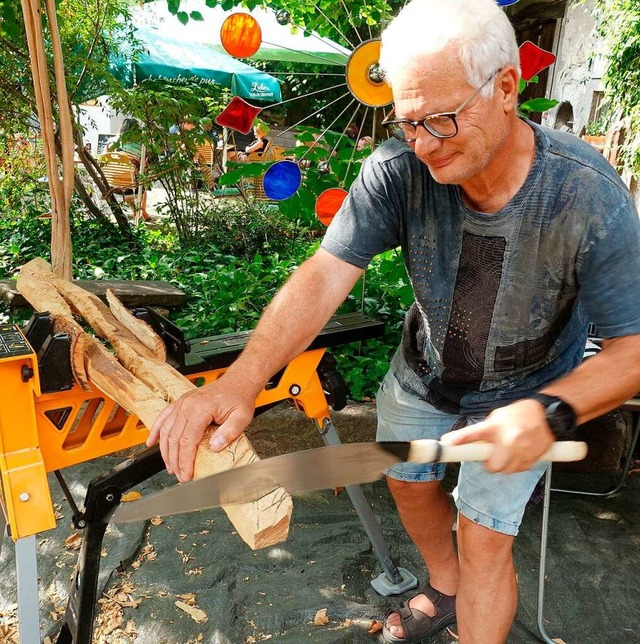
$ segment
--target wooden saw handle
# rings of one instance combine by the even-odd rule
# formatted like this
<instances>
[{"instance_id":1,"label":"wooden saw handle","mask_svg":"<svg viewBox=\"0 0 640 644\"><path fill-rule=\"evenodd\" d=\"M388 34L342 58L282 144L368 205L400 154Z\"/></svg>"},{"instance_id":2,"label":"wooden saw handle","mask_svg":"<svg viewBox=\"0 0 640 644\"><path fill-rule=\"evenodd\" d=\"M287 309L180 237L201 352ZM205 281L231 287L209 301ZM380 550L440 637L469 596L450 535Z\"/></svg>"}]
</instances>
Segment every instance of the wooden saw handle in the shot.
<instances>
[{"instance_id":1,"label":"wooden saw handle","mask_svg":"<svg viewBox=\"0 0 640 644\"><path fill-rule=\"evenodd\" d=\"M411 442L411 446L407 462L431 462L435 460L442 462L484 461L491 457L493 446L490 442L476 442L460 445L446 445L440 444L440 450L437 449L437 441L429 440L416 440ZM560 441L553 444L549 450L539 459L540 461L563 462L570 462L584 459L587 453L587 443L578 441ZM434 456L434 447L436 448Z\"/></svg>"}]
</instances>

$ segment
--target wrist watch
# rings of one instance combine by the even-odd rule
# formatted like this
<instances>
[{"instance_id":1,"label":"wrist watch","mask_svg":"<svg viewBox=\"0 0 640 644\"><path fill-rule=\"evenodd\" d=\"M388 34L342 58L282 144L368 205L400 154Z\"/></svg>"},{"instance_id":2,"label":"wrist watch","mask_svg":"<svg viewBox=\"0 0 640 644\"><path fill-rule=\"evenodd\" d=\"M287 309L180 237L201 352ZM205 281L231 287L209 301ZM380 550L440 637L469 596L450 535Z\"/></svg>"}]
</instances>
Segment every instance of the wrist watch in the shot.
<instances>
[{"instance_id":1,"label":"wrist watch","mask_svg":"<svg viewBox=\"0 0 640 644\"><path fill-rule=\"evenodd\" d=\"M544 406L547 422L552 432L556 438L564 438L576 429L576 414L573 408L566 402L557 396L541 393L536 393L527 398L536 400Z\"/></svg>"}]
</instances>

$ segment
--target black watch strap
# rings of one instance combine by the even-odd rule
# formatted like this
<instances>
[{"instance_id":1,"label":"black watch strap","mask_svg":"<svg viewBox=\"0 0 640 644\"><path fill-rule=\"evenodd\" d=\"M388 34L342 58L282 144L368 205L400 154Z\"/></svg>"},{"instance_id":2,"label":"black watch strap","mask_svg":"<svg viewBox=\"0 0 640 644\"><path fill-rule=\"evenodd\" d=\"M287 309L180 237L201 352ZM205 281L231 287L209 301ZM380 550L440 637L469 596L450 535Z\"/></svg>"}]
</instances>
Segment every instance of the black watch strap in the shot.
<instances>
[{"instance_id":1,"label":"black watch strap","mask_svg":"<svg viewBox=\"0 0 640 644\"><path fill-rule=\"evenodd\" d=\"M529 399L537 400L543 404L548 424L553 434L558 438L566 438L575 430L577 417L573 407L559 397L549 394L537 393L529 396Z\"/></svg>"}]
</instances>

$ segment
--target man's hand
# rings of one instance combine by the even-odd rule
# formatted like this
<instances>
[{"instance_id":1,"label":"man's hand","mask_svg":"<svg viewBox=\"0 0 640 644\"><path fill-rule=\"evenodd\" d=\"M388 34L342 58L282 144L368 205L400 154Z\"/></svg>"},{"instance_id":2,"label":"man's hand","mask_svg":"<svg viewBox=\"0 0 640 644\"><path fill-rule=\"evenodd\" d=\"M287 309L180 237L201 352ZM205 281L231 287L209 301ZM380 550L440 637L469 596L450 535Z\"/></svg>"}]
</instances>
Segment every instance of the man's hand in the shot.
<instances>
[{"instance_id":1,"label":"man's hand","mask_svg":"<svg viewBox=\"0 0 640 644\"><path fill-rule=\"evenodd\" d=\"M189 392L165 408L156 419L146 443L150 447L159 441L161 453L168 472L175 474L181 483L192 479L197 448L201 441L206 429L212 424L219 424L209 443L213 450L220 451L240 435L252 420L255 407L255 398L244 380L223 375L218 380Z\"/></svg>"},{"instance_id":2,"label":"man's hand","mask_svg":"<svg viewBox=\"0 0 640 644\"><path fill-rule=\"evenodd\" d=\"M451 445L464 444L475 441L487 441L494 445L493 455L485 464L487 471L508 474L529 470L551 446L555 439L548 425L542 404L538 401L525 399L495 410L483 421L465 428L448 433L442 437L442 442Z\"/></svg>"}]
</instances>

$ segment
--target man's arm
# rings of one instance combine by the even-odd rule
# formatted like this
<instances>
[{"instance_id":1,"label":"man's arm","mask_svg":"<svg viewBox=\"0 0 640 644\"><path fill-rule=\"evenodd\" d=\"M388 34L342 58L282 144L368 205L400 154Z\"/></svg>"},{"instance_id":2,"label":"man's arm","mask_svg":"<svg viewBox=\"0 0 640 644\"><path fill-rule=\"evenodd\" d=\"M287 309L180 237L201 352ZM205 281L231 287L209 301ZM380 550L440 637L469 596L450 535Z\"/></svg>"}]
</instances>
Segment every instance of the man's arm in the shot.
<instances>
[{"instance_id":1,"label":"man's arm","mask_svg":"<svg viewBox=\"0 0 640 644\"><path fill-rule=\"evenodd\" d=\"M152 445L159 441L161 452L169 473L175 473L182 482L192 479L196 450L207 427L212 424L219 425L210 442L212 448L218 452L240 435L251 421L257 396L273 375L307 348L352 289L363 271L321 249L295 271L264 312L244 351L223 375L213 383L189 392L167 407L158 417L151 430L147 445Z\"/></svg>"},{"instance_id":2,"label":"man's arm","mask_svg":"<svg viewBox=\"0 0 640 644\"><path fill-rule=\"evenodd\" d=\"M601 352L585 361L580 366L563 378L544 388L541 393L557 396L572 406L576 413L578 423L584 423L617 407L640 391L640 335L630 335L605 341ZM482 422L448 434L445 442L459 444L482 440L494 443L495 447L492 457L486 464L488 470L507 474L529 469L550 446L554 439L547 422L543 405L536 400L525 399L495 410Z\"/></svg>"}]
</instances>

